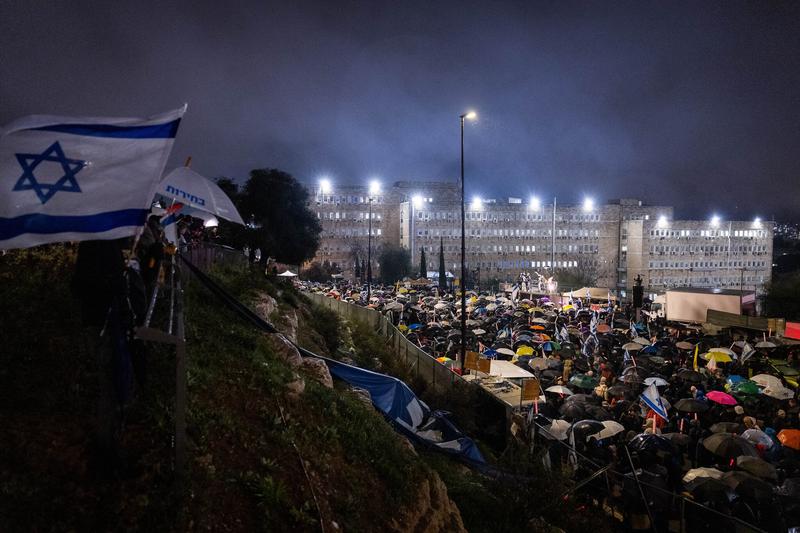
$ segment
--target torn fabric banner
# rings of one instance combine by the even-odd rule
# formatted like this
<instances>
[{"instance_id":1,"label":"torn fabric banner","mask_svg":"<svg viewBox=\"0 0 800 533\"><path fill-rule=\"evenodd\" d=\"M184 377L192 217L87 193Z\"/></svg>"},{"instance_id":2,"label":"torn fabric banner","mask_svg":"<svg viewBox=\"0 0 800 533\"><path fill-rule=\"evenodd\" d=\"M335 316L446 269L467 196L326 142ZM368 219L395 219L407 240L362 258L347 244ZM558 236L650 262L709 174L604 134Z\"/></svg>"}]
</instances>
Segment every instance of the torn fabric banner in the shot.
<instances>
[{"instance_id":1,"label":"torn fabric banner","mask_svg":"<svg viewBox=\"0 0 800 533\"><path fill-rule=\"evenodd\" d=\"M114 239L133 235L143 225L155 190L171 150L182 117L186 111L185 107L147 119L121 118L30 116L21 118L4 127L0 133L0 249L25 248L53 242Z\"/></svg>"}]
</instances>

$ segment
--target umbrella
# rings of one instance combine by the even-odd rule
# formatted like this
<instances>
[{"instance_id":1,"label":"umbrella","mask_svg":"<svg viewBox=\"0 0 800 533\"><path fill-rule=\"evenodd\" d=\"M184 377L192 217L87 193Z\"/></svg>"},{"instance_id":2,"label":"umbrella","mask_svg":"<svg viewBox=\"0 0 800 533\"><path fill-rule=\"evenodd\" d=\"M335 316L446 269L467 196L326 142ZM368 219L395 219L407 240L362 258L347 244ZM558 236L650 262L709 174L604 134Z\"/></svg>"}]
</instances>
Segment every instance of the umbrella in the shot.
<instances>
[{"instance_id":1,"label":"umbrella","mask_svg":"<svg viewBox=\"0 0 800 533\"><path fill-rule=\"evenodd\" d=\"M774 494L774 489L772 485L765 481L756 477L749 473L741 471L731 471L723 474L722 481L740 495L748 496L758 500L769 500Z\"/></svg>"},{"instance_id":2,"label":"umbrella","mask_svg":"<svg viewBox=\"0 0 800 533\"><path fill-rule=\"evenodd\" d=\"M694 348L694 345L688 342L684 341L680 341L675 344L676 349L677 348L683 350L690 350Z\"/></svg>"},{"instance_id":3,"label":"umbrella","mask_svg":"<svg viewBox=\"0 0 800 533\"><path fill-rule=\"evenodd\" d=\"M643 381L641 377L636 373L629 373L621 376L620 380L626 383L631 384L641 384Z\"/></svg>"},{"instance_id":4,"label":"umbrella","mask_svg":"<svg viewBox=\"0 0 800 533\"><path fill-rule=\"evenodd\" d=\"M689 483L698 478L704 478L721 479L724 473L716 468L706 467L702 467L698 468L691 469L684 475L683 480L684 483Z\"/></svg>"},{"instance_id":5,"label":"umbrella","mask_svg":"<svg viewBox=\"0 0 800 533\"><path fill-rule=\"evenodd\" d=\"M745 439L751 442L756 445L762 445L765 449L769 449L774 443L770 437L764 432L762 430L753 428L754 429L748 429L743 432L741 436Z\"/></svg>"},{"instance_id":6,"label":"umbrella","mask_svg":"<svg viewBox=\"0 0 800 533\"><path fill-rule=\"evenodd\" d=\"M788 448L800 451L800 430L796 429L785 429L780 431L777 436L782 445Z\"/></svg>"},{"instance_id":7,"label":"umbrella","mask_svg":"<svg viewBox=\"0 0 800 533\"><path fill-rule=\"evenodd\" d=\"M747 440L736 435L721 433L715 433L703 439L703 446L712 453L721 457L730 458L746 455L757 457L758 453L751 443Z\"/></svg>"},{"instance_id":8,"label":"umbrella","mask_svg":"<svg viewBox=\"0 0 800 533\"><path fill-rule=\"evenodd\" d=\"M529 346L524 345L517 348L516 355L524 356L525 355L530 355L534 354L534 350L533 348Z\"/></svg>"},{"instance_id":9,"label":"umbrella","mask_svg":"<svg viewBox=\"0 0 800 533\"><path fill-rule=\"evenodd\" d=\"M609 412L603 408L597 405L591 404L585 404L584 409L589 417L590 416L596 420L600 421L613 420L613 416Z\"/></svg>"},{"instance_id":10,"label":"umbrella","mask_svg":"<svg viewBox=\"0 0 800 533\"><path fill-rule=\"evenodd\" d=\"M572 391L566 387L559 385L554 385L545 389L545 393L546 392L556 393L568 396L574 395Z\"/></svg>"},{"instance_id":11,"label":"umbrella","mask_svg":"<svg viewBox=\"0 0 800 533\"><path fill-rule=\"evenodd\" d=\"M668 382L664 379L660 377L655 376L653 377L649 377L644 380L644 384L650 386L648 385L655 384L657 387L662 386L667 386Z\"/></svg>"},{"instance_id":12,"label":"umbrella","mask_svg":"<svg viewBox=\"0 0 800 533\"><path fill-rule=\"evenodd\" d=\"M745 380L735 384L731 388L731 392L742 395L755 395L760 393L760 389L758 387L753 381Z\"/></svg>"},{"instance_id":13,"label":"umbrella","mask_svg":"<svg viewBox=\"0 0 800 533\"><path fill-rule=\"evenodd\" d=\"M529 367L535 370L543 370L548 368L548 360L542 357L537 357L531 359L528 363Z\"/></svg>"},{"instance_id":14,"label":"umbrella","mask_svg":"<svg viewBox=\"0 0 800 533\"><path fill-rule=\"evenodd\" d=\"M742 430L742 425L738 423L734 422L719 422L710 426L711 433L738 433Z\"/></svg>"},{"instance_id":15,"label":"umbrella","mask_svg":"<svg viewBox=\"0 0 800 533\"><path fill-rule=\"evenodd\" d=\"M576 374L570 378L569 383L579 388L588 389L594 388L598 384L598 380L594 377L583 374Z\"/></svg>"},{"instance_id":16,"label":"umbrella","mask_svg":"<svg viewBox=\"0 0 800 533\"><path fill-rule=\"evenodd\" d=\"M728 394L720 391L711 391L705 396L710 400L716 403L723 405L736 405L737 403L736 399Z\"/></svg>"},{"instance_id":17,"label":"umbrella","mask_svg":"<svg viewBox=\"0 0 800 533\"><path fill-rule=\"evenodd\" d=\"M477 328L472 330L472 332L476 335L482 335L486 334L486 331L483 329Z\"/></svg>"},{"instance_id":18,"label":"umbrella","mask_svg":"<svg viewBox=\"0 0 800 533\"><path fill-rule=\"evenodd\" d=\"M673 450L670 440L661 435L641 433L643 434L636 435L628 444L629 449L636 451L647 452L655 452L662 451L671 453Z\"/></svg>"},{"instance_id":19,"label":"umbrella","mask_svg":"<svg viewBox=\"0 0 800 533\"><path fill-rule=\"evenodd\" d=\"M699 372L687 369L683 369L678 372L677 376L680 380L698 383L703 380L703 376Z\"/></svg>"},{"instance_id":20,"label":"umbrella","mask_svg":"<svg viewBox=\"0 0 800 533\"><path fill-rule=\"evenodd\" d=\"M637 351L642 349L644 347L640 344L635 342L630 342L625 344L621 347L625 350L632 351Z\"/></svg>"},{"instance_id":21,"label":"umbrella","mask_svg":"<svg viewBox=\"0 0 800 533\"><path fill-rule=\"evenodd\" d=\"M621 424L613 420L602 421L603 428L597 432L588 436L593 437L599 440L612 437L624 431L624 426Z\"/></svg>"},{"instance_id":22,"label":"umbrella","mask_svg":"<svg viewBox=\"0 0 800 533\"><path fill-rule=\"evenodd\" d=\"M594 403L598 398L594 396L589 394L584 394L574 394L569 397L565 400L568 402L583 403Z\"/></svg>"},{"instance_id":23,"label":"umbrella","mask_svg":"<svg viewBox=\"0 0 800 533\"><path fill-rule=\"evenodd\" d=\"M570 430L575 436L575 441L588 441L589 437L597 434L606 428L603 423L595 420L587 420L579 420L573 424Z\"/></svg>"},{"instance_id":24,"label":"umbrella","mask_svg":"<svg viewBox=\"0 0 800 533\"><path fill-rule=\"evenodd\" d=\"M678 411L693 413L703 412L709 409L708 403L696 399L690 398L685 398L677 401L674 406Z\"/></svg>"},{"instance_id":25,"label":"umbrella","mask_svg":"<svg viewBox=\"0 0 800 533\"><path fill-rule=\"evenodd\" d=\"M758 386L768 388L774 389L783 388L783 384L781 380L776 376L762 373L754 376L749 380L755 382Z\"/></svg>"},{"instance_id":26,"label":"umbrella","mask_svg":"<svg viewBox=\"0 0 800 533\"><path fill-rule=\"evenodd\" d=\"M728 354L721 352L715 351L711 351L700 355L701 358L708 361L712 361L719 363L727 363L732 361L732 358Z\"/></svg>"},{"instance_id":27,"label":"umbrella","mask_svg":"<svg viewBox=\"0 0 800 533\"><path fill-rule=\"evenodd\" d=\"M793 390L783 387L778 388L772 389L774 388L766 387L761 393L765 395L779 400L787 400L793 398L795 394Z\"/></svg>"},{"instance_id":28,"label":"umbrella","mask_svg":"<svg viewBox=\"0 0 800 533\"><path fill-rule=\"evenodd\" d=\"M775 348L776 346L777 345L769 341L759 341L755 346L755 348L770 349Z\"/></svg>"},{"instance_id":29,"label":"umbrella","mask_svg":"<svg viewBox=\"0 0 800 533\"><path fill-rule=\"evenodd\" d=\"M543 436L552 440L563 440L567 438L567 433L571 426L569 421L556 419L552 421L549 425L542 428Z\"/></svg>"},{"instance_id":30,"label":"umbrella","mask_svg":"<svg viewBox=\"0 0 800 533\"><path fill-rule=\"evenodd\" d=\"M623 397L631 391L627 387L620 385L615 385L608 388L607 393L611 396L621 398L619 397Z\"/></svg>"},{"instance_id":31,"label":"umbrella","mask_svg":"<svg viewBox=\"0 0 800 533\"><path fill-rule=\"evenodd\" d=\"M586 413L584 408L585 404L577 402L565 402L559 409L560 414L567 419L574 420L580 419L584 417Z\"/></svg>"},{"instance_id":32,"label":"umbrella","mask_svg":"<svg viewBox=\"0 0 800 533\"><path fill-rule=\"evenodd\" d=\"M648 346L651 344L649 340L645 338L641 337L636 337L631 341L634 343L640 344L642 346Z\"/></svg>"},{"instance_id":33,"label":"umbrella","mask_svg":"<svg viewBox=\"0 0 800 533\"><path fill-rule=\"evenodd\" d=\"M776 469L773 465L759 457L745 456L737 457L736 463L737 467L753 475L763 479L767 479L777 481L778 478Z\"/></svg>"},{"instance_id":34,"label":"umbrella","mask_svg":"<svg viewBox=\"0 0 800 533\"><path fill-rule=\"evenodd\" d=\"M674 432L661 435L670 440L674 444L680 446L684 446L688 445L691 441L690 435L681 433Z\"/></svg>"},{"instance_id":35,"label":"umbrella","mask_svg":"<svg viewBox=\"0 0 800 533\"><path fill-rule=\"evenodd\" d=\"M736 354L731 349L723 347L712 347L714 348L709 348L708 352L711 353L723 353L732 357L735 357Z\"/></svg>"},{"instance_id":36,"label":"umbrella","mask_svg":"<svg viewBox=\"0 0 800 533\"><path fill-rule=\"evenodd\" d=\"M602 334L611 332L611 328L609 325L605 324L599 324L597 327L597 332Z\"/></svg>"},{"instance_id":37,"label":"umbrella","mask_svg":"<svg viewBox=\"0 0 800 533\"><path fill-rule=\"evenodd\" d=\"M508 348L500 348L496 349L497 353L505 355L512 356L516 355L514 351Z\"/></svg>"},{"instance_id":38,"label":"umbrella","mask_svg":"<svg viewBox=\"0 0 800 533\"><path fill-rule=\"evenodd\" d=\"M722 503L728 503L728 498L727 494L729 490L729 486L723 482L722 478L718 479L711 477L706 477L700 476L695 478L690 482L685 484L686 490L692 494L694 500L702 502L709 502L716 501Z\"/></svg>"}]
</instances>

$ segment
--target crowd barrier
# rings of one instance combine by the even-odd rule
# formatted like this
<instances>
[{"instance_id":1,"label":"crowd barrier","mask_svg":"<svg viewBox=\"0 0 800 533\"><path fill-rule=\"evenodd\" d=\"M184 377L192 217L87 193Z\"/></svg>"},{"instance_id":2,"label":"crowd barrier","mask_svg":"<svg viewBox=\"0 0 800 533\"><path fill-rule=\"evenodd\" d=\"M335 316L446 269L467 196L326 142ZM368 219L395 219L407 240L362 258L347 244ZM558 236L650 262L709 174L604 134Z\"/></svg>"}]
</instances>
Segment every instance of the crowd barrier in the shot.
<instances>
[{"instance_id":1,"label":"crowd barrier","mask_svg":"<svg viewBox=\"0 0 800 533\"><path fill-rule=\"evenodd\" d=\"M333 311L346 320L356 321L366 325L386 339L387 343L391 345L398 356L402 357L408 367L412 369L416 376L420 376L437 389L447 391L456 384L467 384L469 383L412 342L385 317L376 310L356 305L319 294L306 294L317 304Z\"/></svg>"}]
</instances>

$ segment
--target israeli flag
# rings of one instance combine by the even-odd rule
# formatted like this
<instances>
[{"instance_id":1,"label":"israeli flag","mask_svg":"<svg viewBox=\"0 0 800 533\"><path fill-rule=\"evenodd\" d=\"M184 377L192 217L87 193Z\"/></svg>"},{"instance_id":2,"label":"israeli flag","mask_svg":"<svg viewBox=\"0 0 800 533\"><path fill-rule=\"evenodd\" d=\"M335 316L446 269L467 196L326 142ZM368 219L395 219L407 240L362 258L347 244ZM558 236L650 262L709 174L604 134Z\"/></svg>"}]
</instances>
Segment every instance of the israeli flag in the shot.
<instances>
[{"instance_id":1,"label":"israeli flag","mask_svg":"<svg viewBox=\"0 0 800 533\"><path fill-rule=\"evenodd\" d=\"M134 235L143 224L186 108L179 109L146 119L81 117L29 116L17 120L0 130L0 249L25 248L53 242L114 239Z\"/></svg>"},{"instance_id":2,"label":"israeli flag","mask_svg":"<svg viewBox=\"0 0 800 533\"><path fill-rule=\"evenodd\" d=\"M643 402L659 416L665 420L668 421L667 409L661 399L656 386L655 383L650 384L641 395Z\"/></svg>"},{"instance_id":3,"label":"israeli flag","mask_svg":"<svg viewBox=\"0 0 800 533\"><path fill-rule=\"evenodd\" d=\"M598 315L596 311L592 316L590 323L590 332L592 336L596 336L598 324Z\"/></svg>"}]
</instances>

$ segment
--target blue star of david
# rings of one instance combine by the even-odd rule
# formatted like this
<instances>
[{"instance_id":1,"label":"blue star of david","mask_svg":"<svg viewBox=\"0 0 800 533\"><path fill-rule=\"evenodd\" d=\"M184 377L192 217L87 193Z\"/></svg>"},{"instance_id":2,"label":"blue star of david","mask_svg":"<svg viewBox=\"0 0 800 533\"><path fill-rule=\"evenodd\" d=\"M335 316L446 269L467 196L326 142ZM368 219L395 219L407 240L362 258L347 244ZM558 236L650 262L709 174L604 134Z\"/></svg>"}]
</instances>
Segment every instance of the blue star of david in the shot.
<instances>
[{"instance_id":1,"label":"blue star of david","mask_svg":"<svg viewBox=\"0 0 800 533\"><path fill-rule=\"evenodd\" d=\"M43 205L59 191L70 192L82 192L75 178L76 174L87 164L84 160L67 159L59 143L55 142L41 154L14 154L23 170L22 174L12 190L16 191L33 190ZM39 164L46 161L59 163L63 170L63 174L55 183L49 184L38 182L33 172Z\"/></svg>"}]
</instances>

